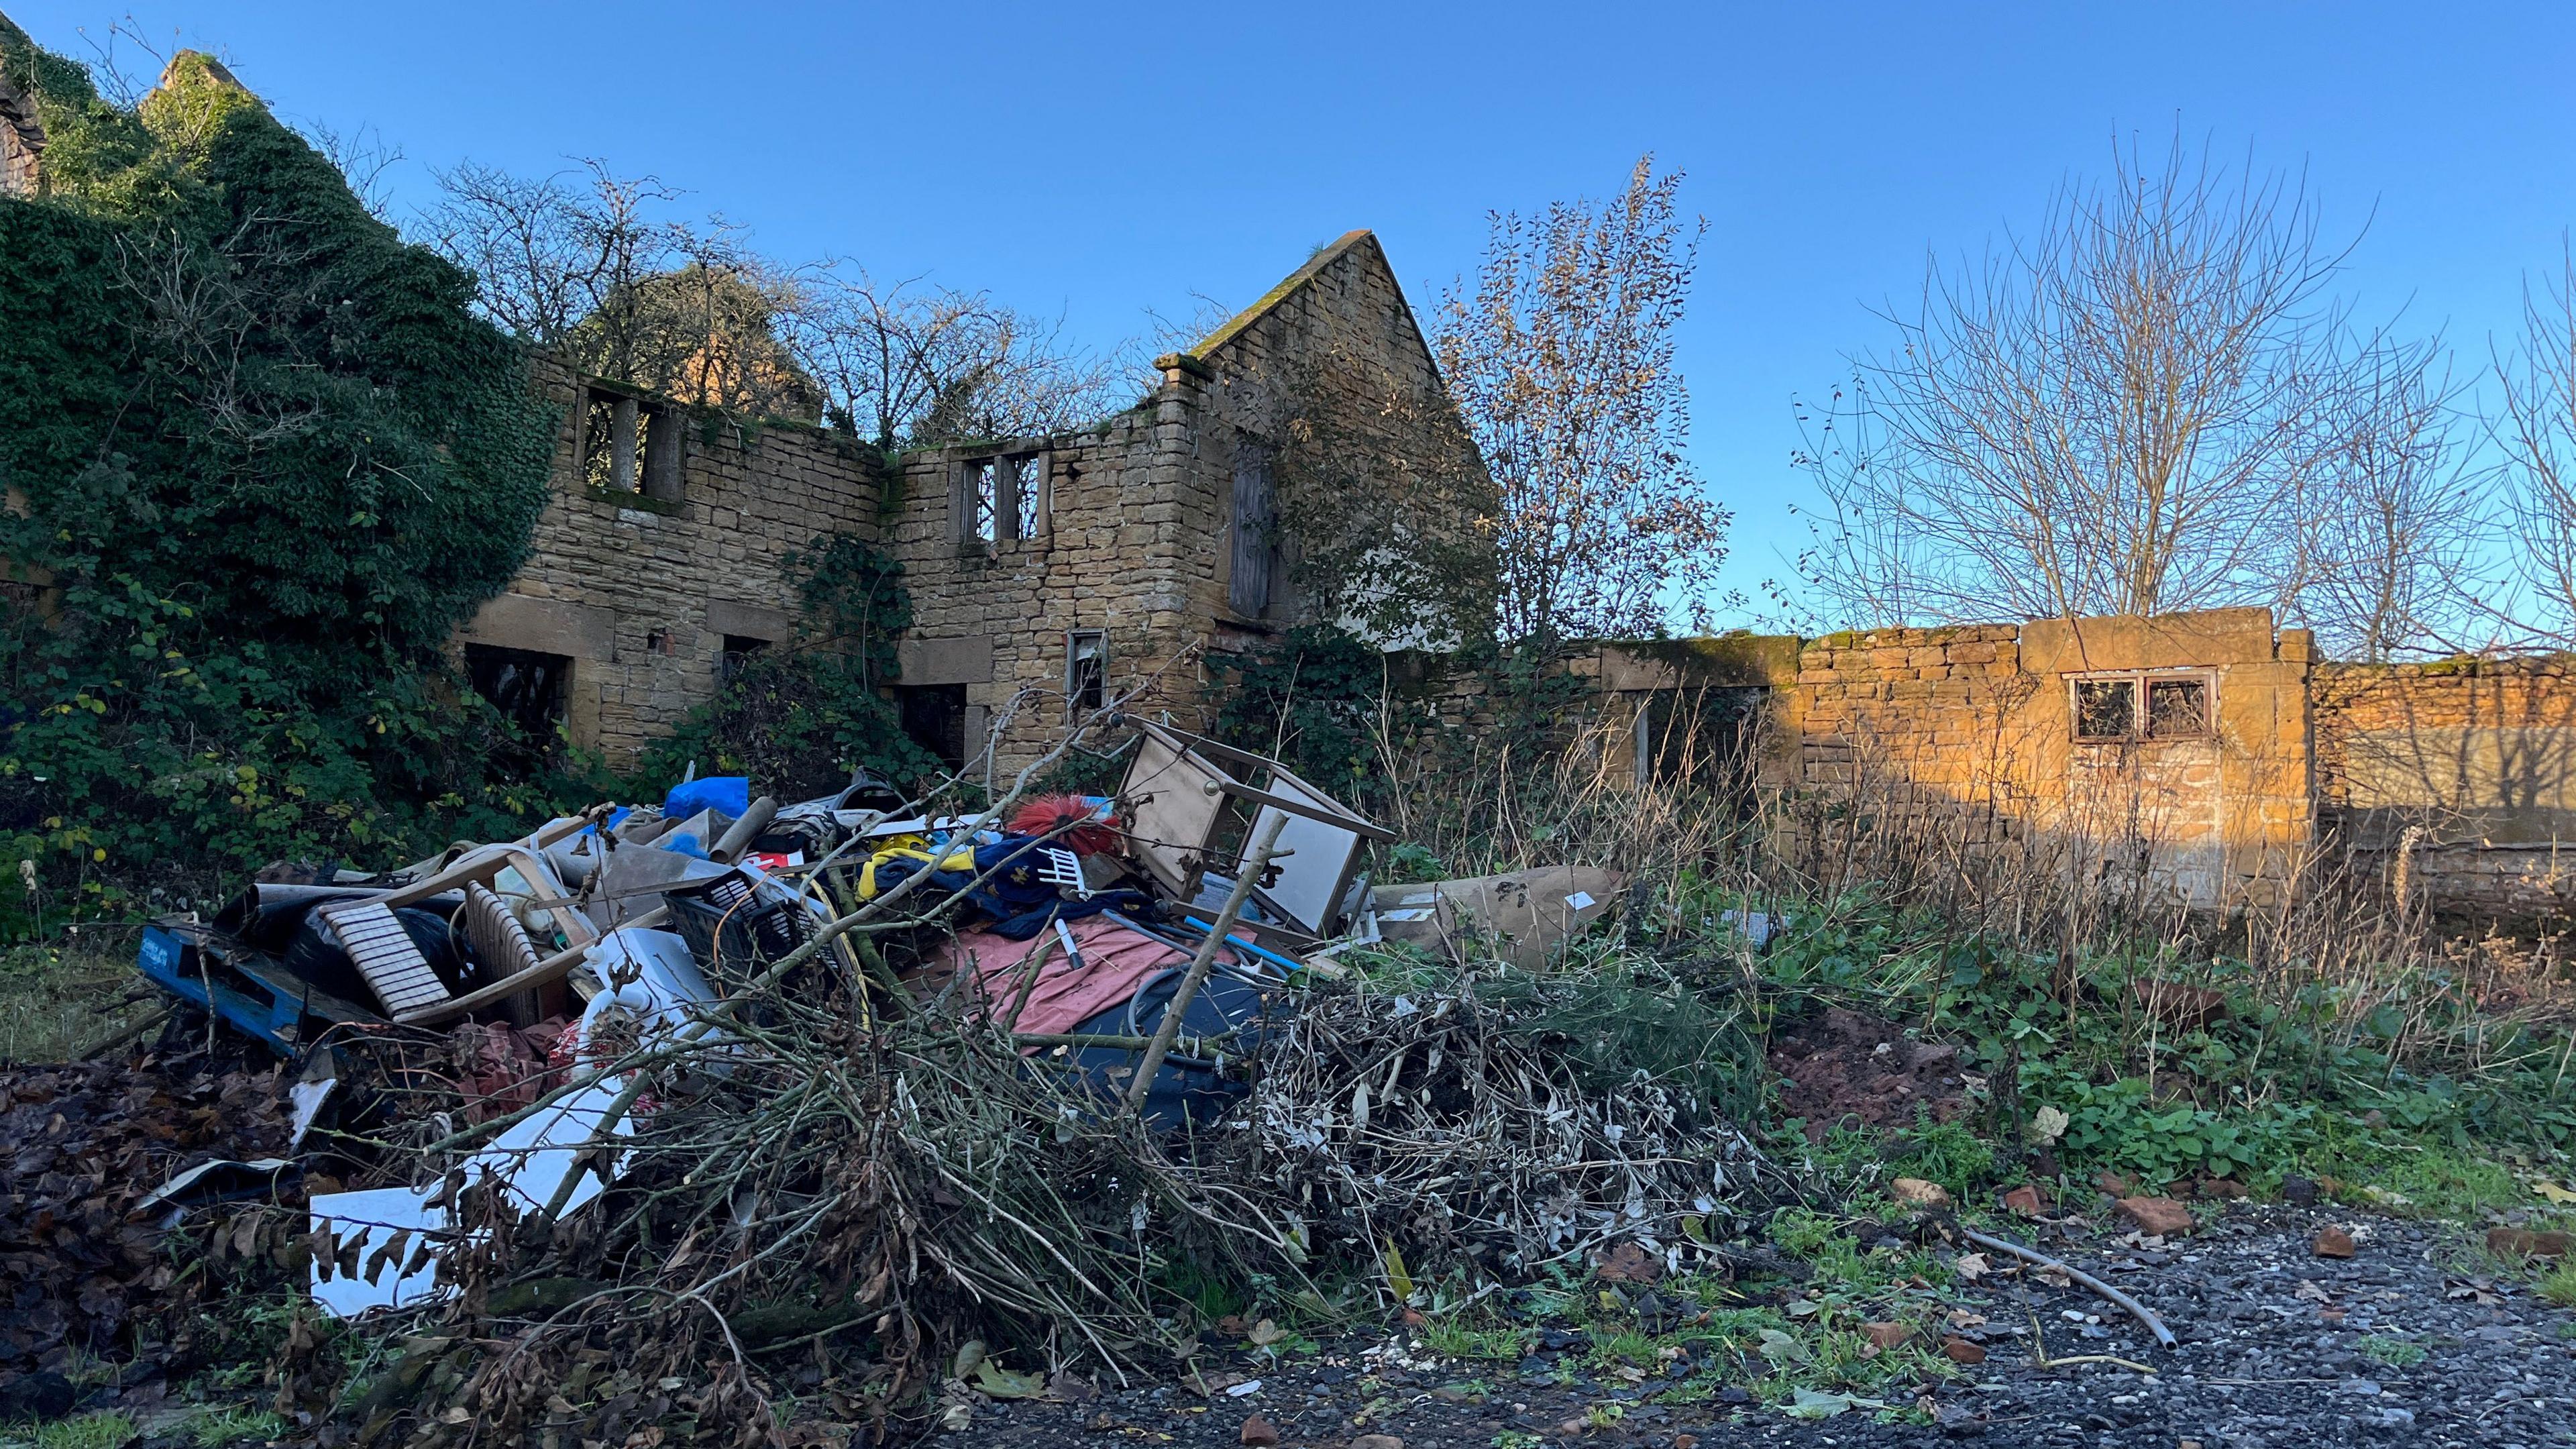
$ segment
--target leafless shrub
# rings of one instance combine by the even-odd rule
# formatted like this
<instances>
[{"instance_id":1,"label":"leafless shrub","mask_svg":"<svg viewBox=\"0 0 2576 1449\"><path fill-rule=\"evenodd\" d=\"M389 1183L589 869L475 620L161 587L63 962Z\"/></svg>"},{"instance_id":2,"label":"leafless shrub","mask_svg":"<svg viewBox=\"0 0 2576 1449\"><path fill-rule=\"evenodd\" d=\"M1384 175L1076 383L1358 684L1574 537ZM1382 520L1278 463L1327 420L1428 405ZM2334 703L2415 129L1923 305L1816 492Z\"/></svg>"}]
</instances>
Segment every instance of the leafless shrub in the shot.
<instances>
[{"instance_id":1,"label":"leafless shrub","mask_svg":"<svg viewBox=\"0 0 2576 1449\"><path fill-rule=\"evenodd\" d=\"M406 159L404 151L370 126L340 129L316 118L296 128L342 175L348 186L372 217L391 226L395 223L387 173Z\"/></svg>"}]
</instances>

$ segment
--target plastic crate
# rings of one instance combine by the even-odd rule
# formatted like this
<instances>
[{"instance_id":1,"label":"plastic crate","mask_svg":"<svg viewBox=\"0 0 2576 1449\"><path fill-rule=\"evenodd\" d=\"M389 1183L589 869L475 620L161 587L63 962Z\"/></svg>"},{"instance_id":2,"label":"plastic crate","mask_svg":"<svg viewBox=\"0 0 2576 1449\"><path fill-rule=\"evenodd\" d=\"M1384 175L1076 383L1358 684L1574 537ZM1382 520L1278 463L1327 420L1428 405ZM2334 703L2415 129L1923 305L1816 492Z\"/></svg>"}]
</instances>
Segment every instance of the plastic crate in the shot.
<instances>
[{"instance_id":1,"label":"plastic crate","mask_svg":"<svg viewBox=\"0 0 2576 1449\"><path fill-rule=\"evenodd\" d=\"M811 914L794 903L758 900L739 881L721 881L707 893L668 894L672 930L683 938L703 969L732 985L746 982L812 938L815 931Z\"/></svg>"}]
</instances>

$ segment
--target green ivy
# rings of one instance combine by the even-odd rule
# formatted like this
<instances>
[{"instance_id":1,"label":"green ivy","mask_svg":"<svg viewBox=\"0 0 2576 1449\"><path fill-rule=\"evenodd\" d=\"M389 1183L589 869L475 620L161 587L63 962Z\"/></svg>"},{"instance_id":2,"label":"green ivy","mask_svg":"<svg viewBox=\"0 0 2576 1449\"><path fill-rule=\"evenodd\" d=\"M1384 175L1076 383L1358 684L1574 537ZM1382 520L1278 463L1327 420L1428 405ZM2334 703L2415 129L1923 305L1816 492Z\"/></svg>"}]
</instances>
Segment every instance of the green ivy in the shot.
<instances>
[{"instance_id":1,"label":"green ivy","mask_svg":"<svg viewBox=\"0 0 2576 1449\"><path fill-rule=\"evenodd\" d=\"M102 101L83 72L0 21L0 70L34 99L49 136L46 195L0 201L0 556L8 561L15 602L0 625L0 830L34 840L49 889L97 893L155 866L229 871L281 856L387 861L453 833L545 809L548 782L497 778L487 762L504 724L457 680L445 650L457 627L519 568L545 497L556 419L534 393L521 349L469 311L473 279L371 216L333 166L207 58L182 52L152 95L131 110Z\"/></svg>"},{"instance_id":2,"label":"green ivy","mask_svg":"<svg viewBox=\"0 0 2576 1449\"><path fill-rule=\"evenodd\" d=\"M701 773L743 774L787 802L836 790L858 766L904 786L924 782L938 771L938 762L903 732L898 708L883 688L898 672L896 642L913 617L899 562L850 534L823 535L784 562L802 597L807 632L793 641L752 655L714 701L693 713L671 737L649 749L637 776L647 795L668 787L693 763Z\"/></svg>"}]
</instances>

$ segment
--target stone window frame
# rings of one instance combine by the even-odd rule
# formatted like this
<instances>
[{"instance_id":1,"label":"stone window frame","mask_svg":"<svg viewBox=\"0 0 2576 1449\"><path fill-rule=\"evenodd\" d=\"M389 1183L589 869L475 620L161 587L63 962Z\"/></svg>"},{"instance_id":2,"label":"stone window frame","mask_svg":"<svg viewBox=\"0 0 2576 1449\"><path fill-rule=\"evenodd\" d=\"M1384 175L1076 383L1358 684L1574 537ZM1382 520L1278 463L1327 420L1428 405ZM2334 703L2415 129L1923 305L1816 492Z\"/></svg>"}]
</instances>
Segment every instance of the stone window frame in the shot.
<instances>
[{"instance_id":1,"label":"stone window frame","mask_svg":"<svg viewBox=\"0 0 2576 1449\"><path fill-rule=\"evenodd\" d=\"M585 381L576 415L576 471L596 497L649 511L675 513L685 506L686 437L685 416L678 406L637 392L595 381Z\"/></svg>"},{"instance_id":2,"label":"stone window frame","mask_svg":"<svg viewBox=\"0 0 2576 1449\"><path fill-rule=\"evenodd\" d=\"M1065 655L1064 688L1069 722L1078 722L1086 713L1104 708L1107 701L1107 682L1111 656L1109 635L1105 629L1072 629L1065 632ZM1095 651L1086 656L1080 647L1085 641L1095 645ZM1086 678L1083 666L1086 662L1095 665Z\"/></svg>"},{"instance_id":3,"label":"stone window frame","mask_svg":"<svg viewBox=\"0 0 2576 1449\"><path fill-rule=\"evenodd\" d=\"M2218 733L2219 671L2207 668L2146 669L2082 671L2066 674L2070 737L2079 745L2158 743L2215 739ZM2151 694L2155 684L2196 683L2202 692L2201 727L2190 730L2151 731ZM2125 683L2130 686L2129 725L2121 734L2085 733L2084 685Z\"/></svg>"},{"instance_id":4,"label":"stone window frame","mask_svg":"<svg viewBox=\"0 0 2576 1449\"><path fill-rule=\"evenodd\" d=\"M950 483L958 546L970 552L990 552L1005 544L1043 541L1052 531L1052 452L1043 448L998 448L963 454L956 459ZM988 493L983 481L985 469L990 469L991 486Z\"/></svg>"}]
</instances>

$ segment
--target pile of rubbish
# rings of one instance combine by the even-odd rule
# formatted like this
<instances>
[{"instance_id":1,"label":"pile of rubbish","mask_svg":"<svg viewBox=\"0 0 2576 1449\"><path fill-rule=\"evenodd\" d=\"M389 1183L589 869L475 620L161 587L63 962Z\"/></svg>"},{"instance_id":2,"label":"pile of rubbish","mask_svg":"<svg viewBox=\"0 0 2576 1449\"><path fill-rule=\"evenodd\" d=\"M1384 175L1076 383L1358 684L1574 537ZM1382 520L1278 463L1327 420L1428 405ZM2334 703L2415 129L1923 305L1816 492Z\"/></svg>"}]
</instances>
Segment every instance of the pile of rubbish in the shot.
<instances>
[{"instance_id":1,"label":"pile of rubbish","mask_svg":"<svg viewBox=\"0 0 2576 1449\"><path fill-rule=\"evenodd\" d=\"M776 1443L779 1394L852 1427L962 1421L974 1394L1033 1393L1078 1365L1111 1375L1189 1351L1197 1339L1185 1279L1266 1282L1320 1314L1400 1307L1443 1273L1470 1291L1641 1252L1675 1266L1725 1237L1766 1169L1747 1143L1686 1094L1646 1075L1603 1088L1478 990L1478 970L1534 970L1619 903L1619 876L1570 866L1467 881L1372 888L1369 847L1394 837L1270 759L1140 718L1115 717L1128 760L1115 796L1010 794L970 814L860 776L834 796L781 806L738 778L691 779L658 804L596 807L510 841L459 845L396 872L274 866L214 918L166 917L144 935L138 969L178 1003L175 1034L220 1023L276 1061L262 1152L195 1162L147 1203L158 1229L263 1211L319 1312L399 1326L401 1352L353 1406L309 1362L277 1365L282 1404L419 1447L526 1433L617 1442L634 1427L686 1419L700 1437ZM1452 964L1439 990L1381 990L1346 958L1396 949ZM994 1344L975 1383L942 1385L967 1339Z\"/></svg>"}]
</instances>

